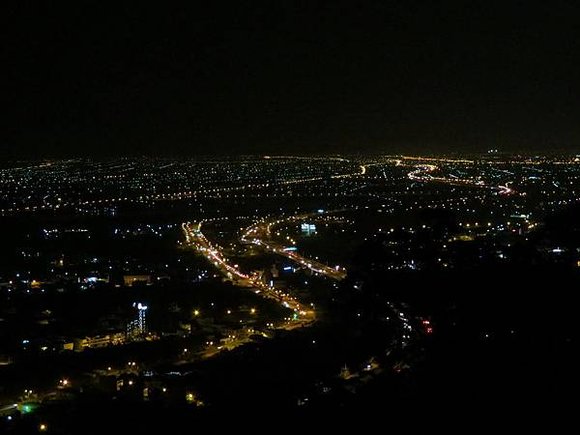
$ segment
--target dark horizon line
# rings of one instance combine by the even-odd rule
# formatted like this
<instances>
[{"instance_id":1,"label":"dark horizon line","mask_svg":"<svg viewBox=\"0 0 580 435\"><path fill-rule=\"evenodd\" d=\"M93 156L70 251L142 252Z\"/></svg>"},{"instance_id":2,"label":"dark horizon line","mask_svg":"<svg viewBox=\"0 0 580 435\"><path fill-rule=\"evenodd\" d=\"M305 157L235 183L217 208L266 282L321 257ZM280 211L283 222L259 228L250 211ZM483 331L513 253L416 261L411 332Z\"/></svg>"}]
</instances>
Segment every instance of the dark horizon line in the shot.
<instances>
[{"instance_id":1,"label":"dark horizon line","mask_svg":"<svg viewBox=\"0 0 580 435\"><path fill-rule=\"evenodd\" d=\"M543 157L566 156L580 156L580 151L562 150L538 151L511 151L511 150L492 152L486 151L458 151L436 152L381 152L377 151L359 152L307 153L268 153L264 152L246 153L223 153L225 152L197 154L168 153L164 154L142 153L132 153L112 155L95 154L85 155L61 155L28 157L22 156L13 156L2 159L7 163L21 161L39 162L53 160L103 160L126 159L181 159L192 160L196 159L229 158L316 158L339 157L394 156L427 157L447 157L458 156L462 157L471 156L487 157L500 156Z\"/></svg>"}]
</instances>

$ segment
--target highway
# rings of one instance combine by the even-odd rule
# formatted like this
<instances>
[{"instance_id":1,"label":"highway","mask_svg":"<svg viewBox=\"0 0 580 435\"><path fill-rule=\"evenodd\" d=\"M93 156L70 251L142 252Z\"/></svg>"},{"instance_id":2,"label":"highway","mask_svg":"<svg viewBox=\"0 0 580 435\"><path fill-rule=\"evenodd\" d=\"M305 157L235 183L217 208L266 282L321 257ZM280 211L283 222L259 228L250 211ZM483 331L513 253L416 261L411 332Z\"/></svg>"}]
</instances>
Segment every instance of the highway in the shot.
<instances>
[{"instance_id":1,"label":"highway","mask_svg":"<svg viewBox=\"0 0 580 435\"><path fill-rule=\"evenodd\" d=\"M201 230L202 222L197 223L182 223L182 229L185 235L187 247L188 246L194 249L205 257L224 275L231 280L235 285L254 289L255 293L263 297L277 302L286 308L291 309L295 314L295 319L286 323L281 327L284 329L291 329L308 324L315 320L315 311L309 306L304 305L293 296L278 289L271 287L260 280L259 276L255 275L249 275L241 271L235 266L231 265L219 250L213 246L203 234Z\"/></svg>"},{"instance_id":2,"label":"highway","mask_svg":"<svg viewBox=\"0 0 580 435\"><path fill-rule=\"evenodd\" d=\"M276 242L271 239L271 235L272 227L286 223L296 222L314 216L319 216L321 213L308 213L290 217L285 219L279 219L268 221L260 221L248 227L243 233L241 238L242 242L249 243L261 246L270 251L287 258L307 269L335 280L339 281L345 278L347 273L343 267L338 266L332 267L316 260L304 257L294 250L292 246L286 246Z\"/></svg>"},{"instance_id":3,"label":"highway","mask_svg":"<svg viewBox=\"0 0 580 435\"><path fill-rule=\"evenodd\" d=\"M456 186L468 186L480 188L489 188L496 191L501 195L510 195L516 193L514 189L507 186L507 184L494 186L488 185L482 180L476 180L468 178L465 178L437 176L431 174L441 168L433 164L421 163L423 164L415 165L415 169L407 174L408 178L414 181L427 182L438 182ZM434 160L433 158L428 161Z\"/></svg>"}]
</instances>

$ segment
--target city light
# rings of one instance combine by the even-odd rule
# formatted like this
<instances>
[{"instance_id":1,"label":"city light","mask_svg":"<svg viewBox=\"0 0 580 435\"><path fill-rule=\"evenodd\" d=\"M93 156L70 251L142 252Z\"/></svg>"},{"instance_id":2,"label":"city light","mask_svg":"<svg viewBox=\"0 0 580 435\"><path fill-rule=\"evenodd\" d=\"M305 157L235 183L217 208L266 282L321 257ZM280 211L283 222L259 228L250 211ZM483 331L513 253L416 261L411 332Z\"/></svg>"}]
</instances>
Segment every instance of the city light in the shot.
<instances>
[{"instance_id":1,"label":"city light","mask_svg":"<svg viewBox=\"0 0 580 435\"><path fill-rule=\"evenodd\" d=\"M330 358L333 364L342 357L349 361L348 374L336 366L321 368L316 389L301 384L300 406L313 406L324 395L332 396L337 375L346 382L373 382L375 375L409 373L420 357L446 340L455 326L455 310L466 316L451 289L471 271L519 270L531 260L541 268L579 269L580 255L573 238L552 236L573 226L570 222L548 232L549 218L573 206L579 197L580 165L576 161L522 158L504 159L495 152L491 157L464 158L397 156L295 158L272 156L268 159L236 159L209 162L133 159L85 169L92 181L74 177L65 183L79 194L75 197L52 183L50 195L43 184L26 177L21 187L31 194L19 199L23 205L48 195L45 207L11 206L6 215L39 217L37 241L21 237L12 259L17 271L0 267L0 296L8 307L15 303L27 322L41 328L39 334L20 333L15 354L0 355L0 366L15 366L39 357L63 361L60 379L48 378L10 398L22 414L36 413L52 398L72 403L80 390L92 395L88 379L98 380L109 396L131 401L204 404L199 395L188 390L198 369L203 373L223 358L237 362L243 354L260 362L270 345L290 336L320 354L304 355L323 359L334 353L323 331L336 327L345 346L344 356ZM486 322L502 326L470 325L478 341L491 348L504 339L520 340L518 320L507 325L490 315ZM82 216L85 206L107 207L121 203L129 204L140 213L89 225L92 219L68 220L69 214ZM82 308L88 324L81 328L50 303L56 298L73 301L79 294L92 302ZM444 310L415 302L415 287L406 288L406 282L417 282ZM64 162L40 170L45 181L71 170ZM16 327L12 311L0 307L2 320ZM17 171L0 172L9 185L21 174ZM100 247L82 254L74 250L77 244ZM79 370L65 371L73 357L79 360ZM42 301L33 313L25 303L31 301ZM104 363L97 368L88 363L93 356ZM370 335L376 346L355 338ZM501 281L487 288L492 294L503 285ZM79 200L91 190L98 199ZM47 212L56 213L48 221L40 217ZM347 355L361 345L361 355ZM164 179L149 190L157 175ZM6 190L3 202L17 190ZM500 305L510 298L495 296ZM125 363L113 365L117 354ZM137 196L131 193L131 186L142 192Z\"/></svg>"},{"instance_id":2,"label":"city light","mask_svg":"<svg viewBox=\"0 0 580 435\"><path fill-rule=\"evenodd\" d=\"M577 366L574 354L579 342L576 290L580 281L580 85L580 2L509 2L303 1L172 3L120 5L115 2L46 2L8 7L2 29L3 121L0 136L0 433L52 433L64 435L116 432L172 434L203 432L206 425L221 433L258 429L308 431L310 420L322 422L326 433L351 421L360 432L447 433L453 427L510 427L538 429L539 408L552 426L575 427L577 423L565 405L573 404Z\"/></svg>"}]
</instances>

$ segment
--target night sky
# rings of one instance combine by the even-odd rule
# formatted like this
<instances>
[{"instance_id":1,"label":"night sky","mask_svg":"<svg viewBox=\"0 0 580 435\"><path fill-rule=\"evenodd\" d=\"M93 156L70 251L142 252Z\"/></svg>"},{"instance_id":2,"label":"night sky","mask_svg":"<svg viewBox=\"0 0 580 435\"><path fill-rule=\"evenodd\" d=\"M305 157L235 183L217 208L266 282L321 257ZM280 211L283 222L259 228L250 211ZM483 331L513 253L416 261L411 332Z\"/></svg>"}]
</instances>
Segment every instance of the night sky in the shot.
<instances>
[{"instance_id":1,"label":"night sky","mask_svg":"<svg viewBox=\"0 0 580 435\"><path fill-rule=\"evenodd\" d=\"M0 133L0 156L27 158L58 156L185 155L268 153L303 154L373 152L467 152L494 149L526 152L580 150L580 8L577 1L545 1L542 6L532 6L533 2L355 1L248 1L230 2L190 2L189 7L132 2L104 6L101 1L37 2L42 6L2 5L2 125Z\"/></svg>"}]
</instances>

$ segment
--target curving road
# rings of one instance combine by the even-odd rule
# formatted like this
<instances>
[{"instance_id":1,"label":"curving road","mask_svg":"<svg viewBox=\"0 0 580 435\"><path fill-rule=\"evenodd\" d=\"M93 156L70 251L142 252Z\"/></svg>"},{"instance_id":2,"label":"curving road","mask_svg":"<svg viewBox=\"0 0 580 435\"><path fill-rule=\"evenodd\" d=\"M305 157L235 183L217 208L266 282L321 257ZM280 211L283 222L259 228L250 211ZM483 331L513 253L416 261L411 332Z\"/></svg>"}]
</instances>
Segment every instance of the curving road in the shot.
<instances>
[{"instance_id":1,"label":"curving road","mask_svg":"<svg viewBox=\"0 0 580 435\"><path fill-rule=\"evenodd\" d=\"M230 264L219 249L213 246L203 234L201 230L202 222L196 223L183 223L182 226L186 239L186 244L197 251L205 257L223 274L229 278L238 286L253 288L256 294L269 299L274 300L283 306L292 310L296 314L296 319L292 322L284 325L284 329L292 329L298 326L303 326L315 320L315 311L310 307L302 303L291 295L280 290L273 288L262 282L258 275L249 275L241 271L235 266Z\"/></svg>"},{"instance_id":2,"label":"curving road","mask_svg":"<svg viewBox=\"0 0 580 435\"><path fill-rule=\"evenodd\" d=\"M514 189L507 186L507 184L494 186L485 184L485 182L481 180L474 180L467 178L437 176L431 175L441 168L433 164L429 164L423 163L423 164L414 165L416 169L407 174L408 178L414 181L427 182L437 182L457 186L468 186L480 188L488 188L496 191L501 195L510 195L516 193Z\"/></svg>"},{"instance_id":3,"label":"curving road","mask_svg":"<svg viewBox=\"0 0 580 435\"><path fill-rule=\"evenodd\" d=\"M273 241L270 236L272 227L287 222L298 221L316 215L320 215L320 213L308 213L290 217L285 219L279 219L268 221L261 221L253 224L244 231L241 238L242 242L249 243L261 246L268 250L285 257L305 268L309 269L314 272L339 281L345 278L347 273L345 268L338 266L332 267L316 260L304 257L294 250L290 250L289 247Z\"/></svg>"}]
</instances>

